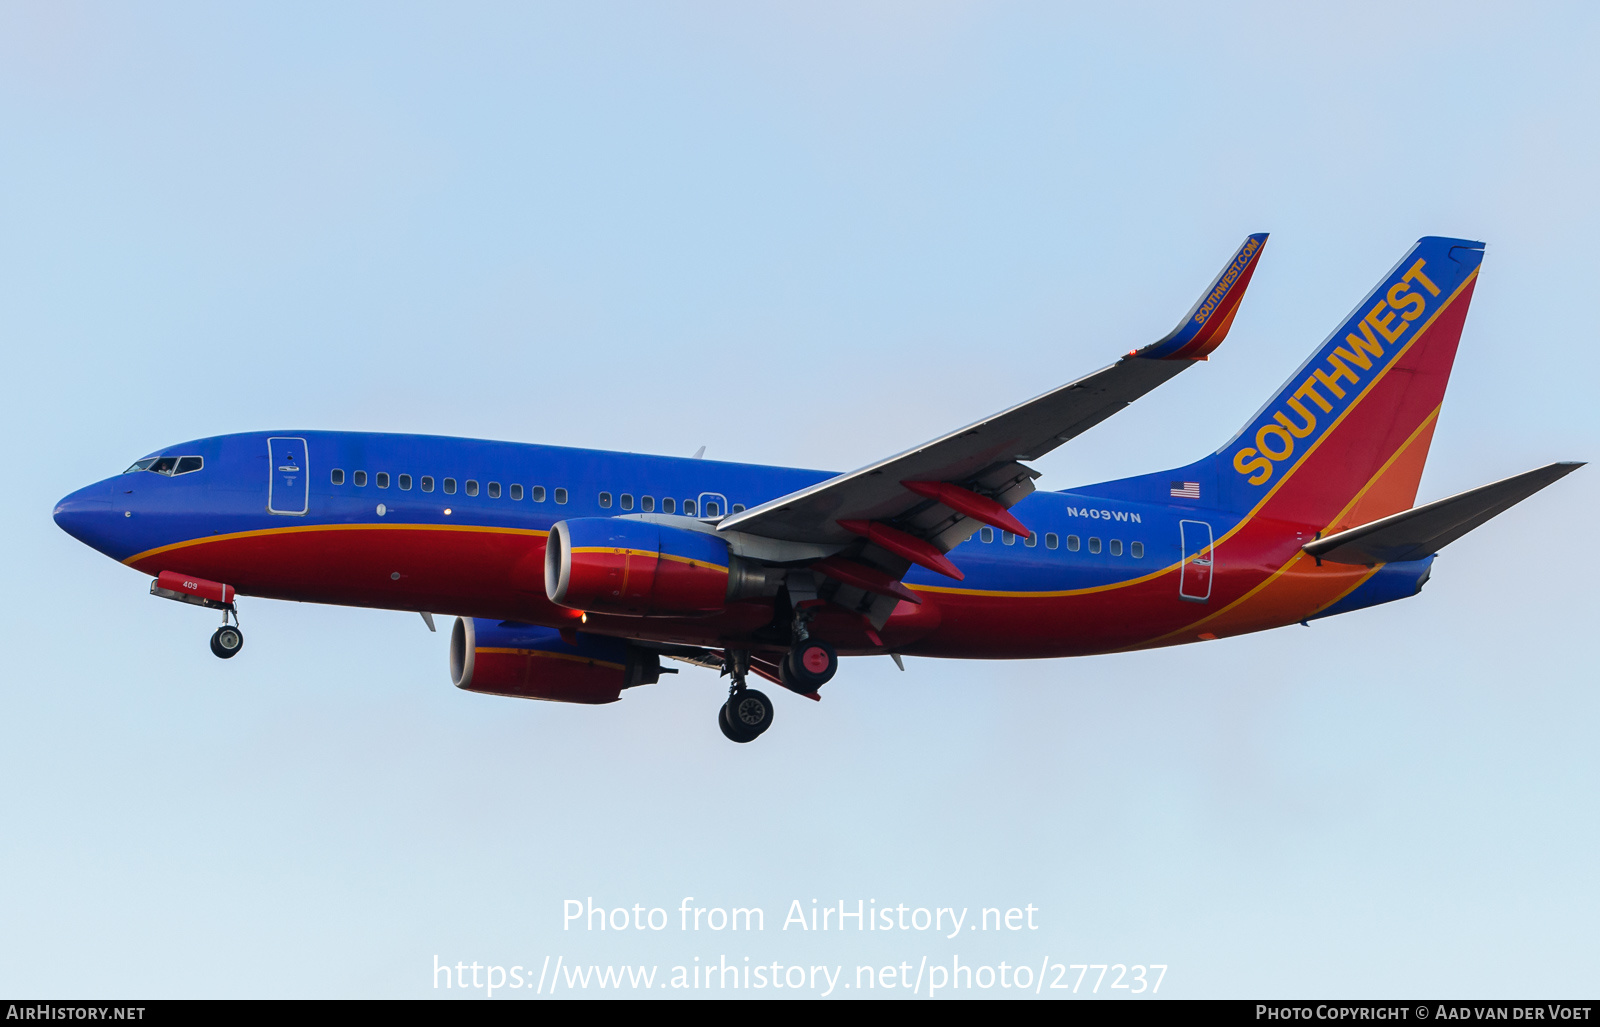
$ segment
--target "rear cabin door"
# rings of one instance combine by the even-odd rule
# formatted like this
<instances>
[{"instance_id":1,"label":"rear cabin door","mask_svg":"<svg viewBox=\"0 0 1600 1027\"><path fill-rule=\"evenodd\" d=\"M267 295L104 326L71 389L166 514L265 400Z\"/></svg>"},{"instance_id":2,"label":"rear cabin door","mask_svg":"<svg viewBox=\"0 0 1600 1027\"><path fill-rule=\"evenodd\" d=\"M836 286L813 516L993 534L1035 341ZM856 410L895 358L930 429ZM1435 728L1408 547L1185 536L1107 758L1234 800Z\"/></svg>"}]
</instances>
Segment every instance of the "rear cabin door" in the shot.
<instances>
[{"instance_id":1,"label":"rear cabin door","mask_svg":"<svg viewBox=\"0 0 1600 1027\"><path fill-rule=\"evenodd\" d=\"M1211 593L1213 574L1213 533L1209 523L1193 520L1180 520L1180 529L1184 562L1181 567L1179 589L1181 599L1197 602L1208 602Z\"/></svg>"},{"instance_id":2,"label":"rear cabin door","mask_svg":"<svg viewBox=\"0 0 1600 1027\"><path fill-rule=\"evenodd\" d=\"M268 439L269 453L269 476L268 513L284 515L306 515L308 508L308 491L309 469L305 439L292 437L273 437Z\"/></svg>"}]
</instances>

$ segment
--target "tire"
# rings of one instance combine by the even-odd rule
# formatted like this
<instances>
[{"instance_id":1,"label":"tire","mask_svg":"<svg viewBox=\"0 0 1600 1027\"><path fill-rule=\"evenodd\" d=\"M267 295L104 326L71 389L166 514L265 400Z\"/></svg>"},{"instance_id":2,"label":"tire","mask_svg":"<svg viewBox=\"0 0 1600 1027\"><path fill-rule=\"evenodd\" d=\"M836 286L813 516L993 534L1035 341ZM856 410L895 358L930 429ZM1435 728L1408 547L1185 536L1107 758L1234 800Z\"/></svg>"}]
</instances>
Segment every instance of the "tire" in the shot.
<instances>
[{"instance_id":1,"label":"tire","mask_svg":"<svg viewBox=\"0 0 1600 1027\"><path fill-rule=\"evenodd\" d=\"M223 659L229 659L236 655L242 649L243 641L242 633L237 627L225 626L215 631L210 640L210 648L214 655Z\"/></svg>"},{"instance_id":2,"label":"tire","mask_svg":"<svg viewBox=\"0 0 1600 1027\"><path fill-rule=\"evenodd\" d=\"M809 639L791 649L785 660L789 679L800 687L796 691L814 691L832 679L838 668L838 658L832 646L819 639Z\"/></svg>"},{"instance_id":3,"label":"tire","mask_svg":"<svg viewBox=\"0 0 1600 1027\"><path fill-rule=\"evenodd\" d=\"M743 689L734 694L724 706L724 717L734 740L742 742L752 740L770 728L773 720L773 706L769 697L757 690Z\"/></svg>"},{"instance_id":4,"label":"tire","mask_svg":"<svg viewBox=\"0 0 1600 1027\"><path fill-rule=\"evenodd\" d=\"M718 711L717 721L719 728L725 737L734 742L747 742L753 740L754 736L745 737L735 734L728 721L728 708L726 702Z\"/></svg>"}]
</instances>

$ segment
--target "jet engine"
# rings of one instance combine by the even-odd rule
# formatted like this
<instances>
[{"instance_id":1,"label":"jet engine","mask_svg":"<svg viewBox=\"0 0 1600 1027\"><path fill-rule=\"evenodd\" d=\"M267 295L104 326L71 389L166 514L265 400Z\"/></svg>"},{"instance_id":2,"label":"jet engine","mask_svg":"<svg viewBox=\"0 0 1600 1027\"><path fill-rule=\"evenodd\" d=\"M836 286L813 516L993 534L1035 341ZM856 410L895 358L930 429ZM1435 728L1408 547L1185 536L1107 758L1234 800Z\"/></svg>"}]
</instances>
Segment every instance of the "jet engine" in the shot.
<instances>
[{"instance_id":1,"label":"jet engine","mask_svg":"<svg viewBox=\"0 0 1600 1027\"><path fill-rule=\"evenodd\" d=\"M775 594L784 572L733 557L724 539L706 532L627 518L574 518L553 525L546 544L545 583L548 598L556 604L585 611L636 616L677 616L716 613L736 599Z\"/></svg>"},{"instance_id":2,"label":"jet engine","mask_svg":"<svg viewBox=\"0 0 1600 1027\"><path fill-rule=\"evenodd\" d=\"M576 644L565 641L556 629L491 620L458 618L453 628L450 649L451 678L456 687L479 693L574 703L600 704L618 701L622 689L657 682L662 672L659 655L620 639L582 634L575 636Z\"/></svg>"}]
</instances>

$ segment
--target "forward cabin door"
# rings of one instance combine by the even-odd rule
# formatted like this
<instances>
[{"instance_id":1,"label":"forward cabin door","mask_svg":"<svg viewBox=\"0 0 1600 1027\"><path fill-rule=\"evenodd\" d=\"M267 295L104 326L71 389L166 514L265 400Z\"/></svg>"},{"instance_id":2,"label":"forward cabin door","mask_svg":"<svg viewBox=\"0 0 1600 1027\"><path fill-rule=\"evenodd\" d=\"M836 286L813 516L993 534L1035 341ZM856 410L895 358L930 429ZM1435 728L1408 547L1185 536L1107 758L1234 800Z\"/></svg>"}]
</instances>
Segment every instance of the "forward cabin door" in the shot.
<instances>
[{"instance_id":1,"label":"forward cabin door","mask_svg":"<svg viewBox=\"0 0 1600 1027\"><path fill-rule=\"evenodd\" d=\"M1207 602L1212 591L1213 568L1213 535L1210 523L1192 520L1180 520L1180 529L1184 562L1181 567L1179 589L1181 599L1197 602Z\"/></svg>"},{"instance_id":2,"label":"forward cabin door","mask_svg":"<svg viewBox=\"0 0 1600 1027\"><path fill-rule=\"evenodd\" d=\"M269 453L269 476L268 513L284 515L305 515L308 509L309 471L306 443L303 438L287 437L273 437L268 439Z\"/></svg>"}]
</instances>

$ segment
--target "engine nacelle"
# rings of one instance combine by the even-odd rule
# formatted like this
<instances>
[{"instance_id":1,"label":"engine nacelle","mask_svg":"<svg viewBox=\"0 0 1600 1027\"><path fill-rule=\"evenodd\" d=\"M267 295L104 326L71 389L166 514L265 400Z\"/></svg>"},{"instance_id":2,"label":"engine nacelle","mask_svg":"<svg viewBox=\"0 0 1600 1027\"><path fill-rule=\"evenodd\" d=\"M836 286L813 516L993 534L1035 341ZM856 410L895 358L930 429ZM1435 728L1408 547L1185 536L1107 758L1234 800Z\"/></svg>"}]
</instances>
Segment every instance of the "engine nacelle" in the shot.
<instances>
[{"instance_id":1,"label":"engine nacelle","mask_svg":"<svg viewBox=\"0 0 1600 1027\"><path fill-rule=\"evenodd\" d=\"M618 701L622 689L658 682L661 670L659 655L622 640L595 635L579 635L575 646L564 641L556 629L527 625L514 625L491 620L458 618L453 628L450 649L450 674L456 687L479 693L574 703L600 704Z\"/></svg>"},{"instance_id":2,"label":"engine nacelle","mask_svg":"<svg viewBox=\"0 0 1600 1027\"><path fill-rule=\"evenodd\" d=\"M555 523L546 542L545 589L551 602L574 609L624 615L693 615L722 611L730 597L730 555L726 541L708 533L626 518L577 518Z\"/></svg>"}]
</instances>

